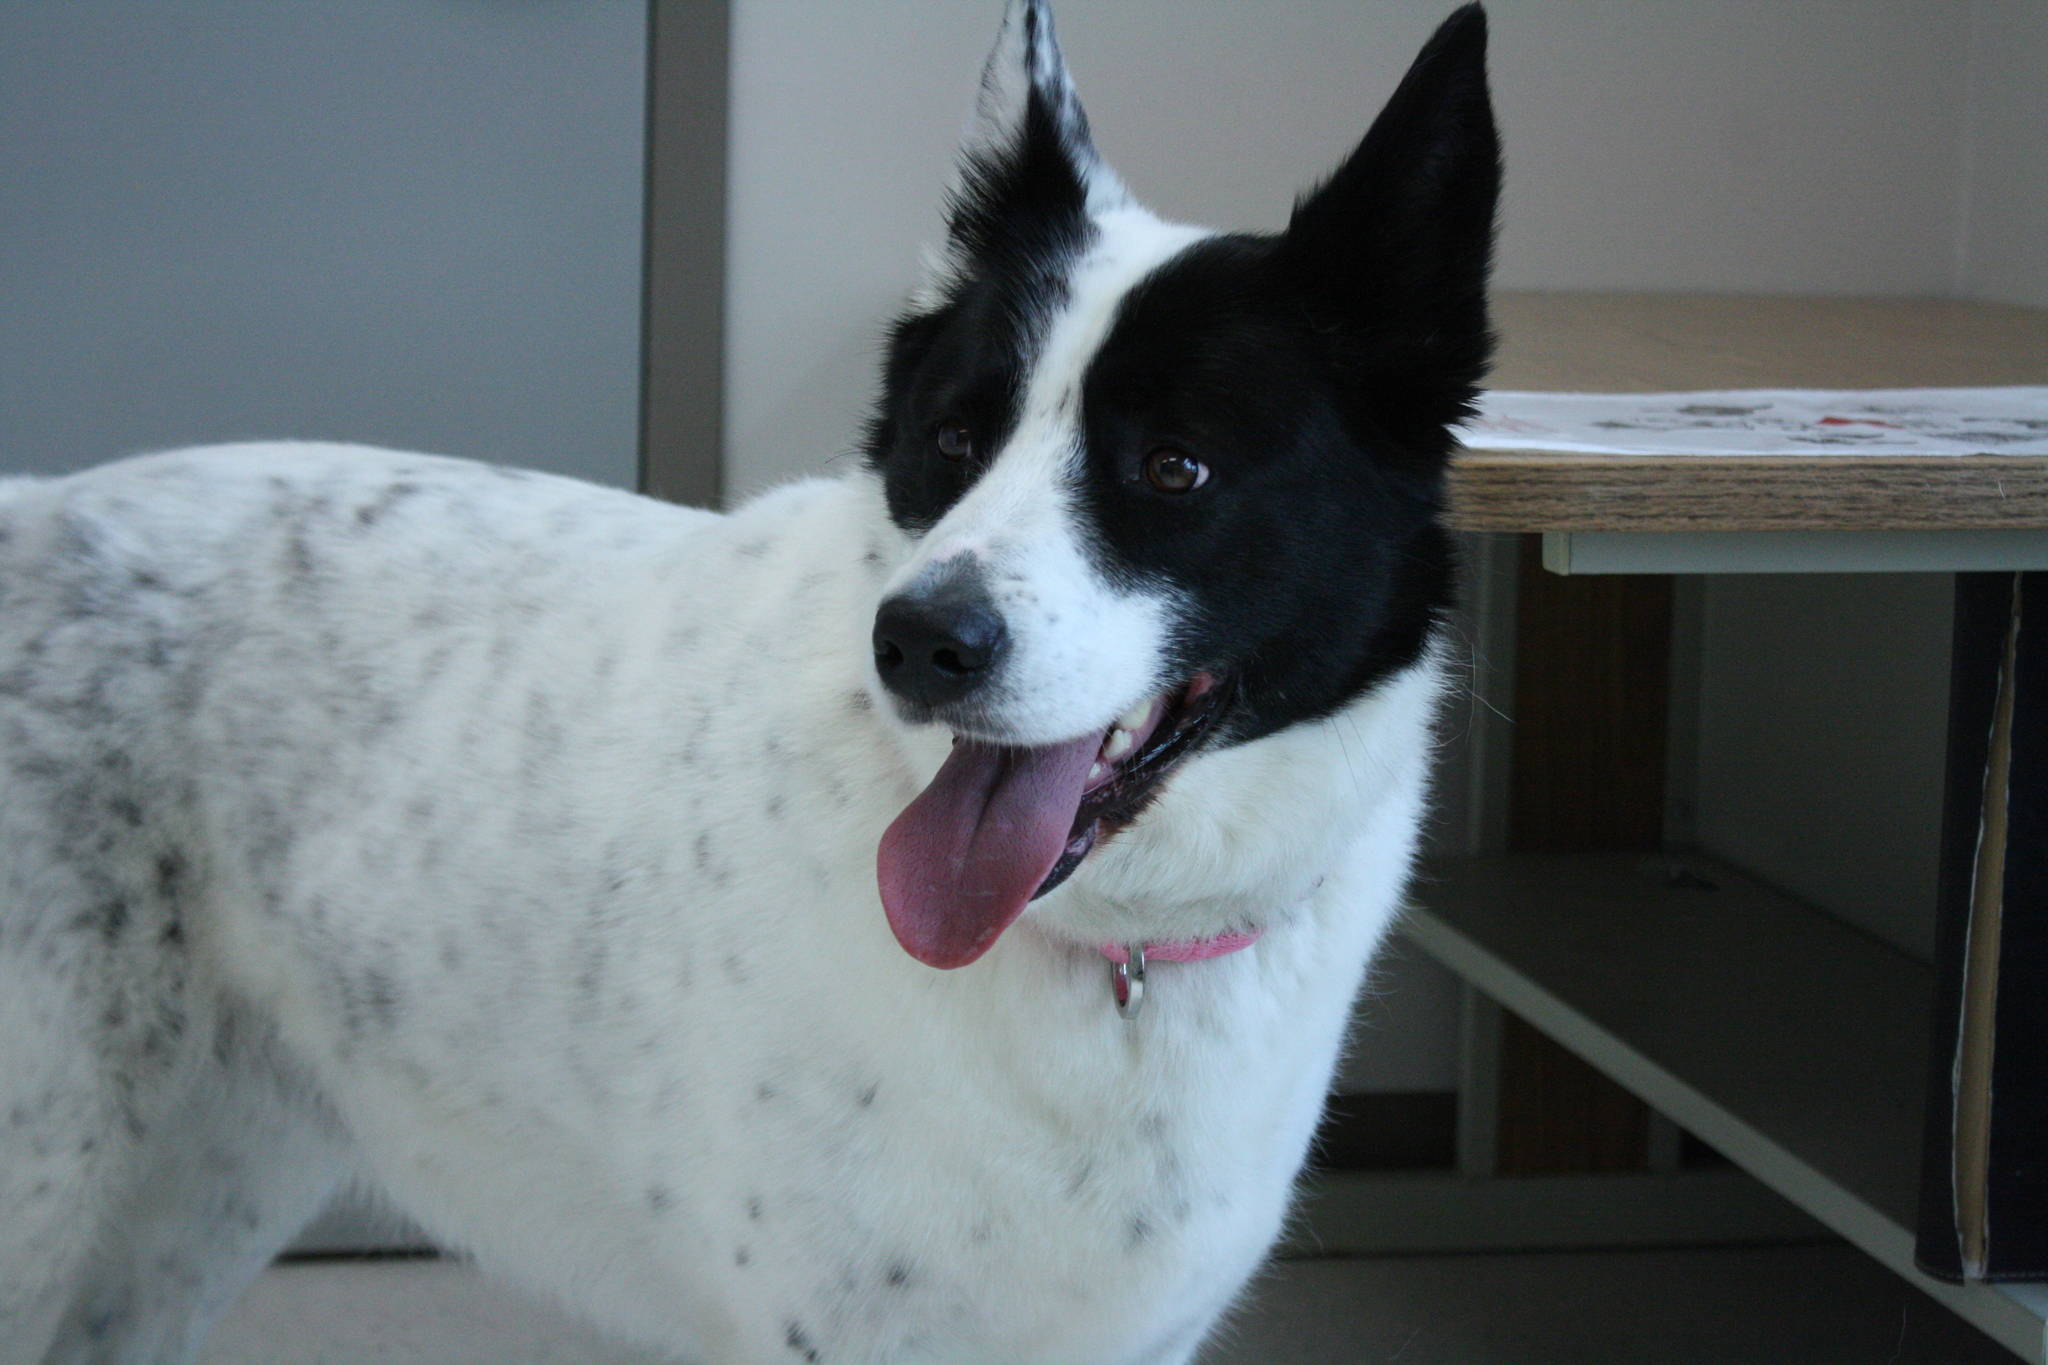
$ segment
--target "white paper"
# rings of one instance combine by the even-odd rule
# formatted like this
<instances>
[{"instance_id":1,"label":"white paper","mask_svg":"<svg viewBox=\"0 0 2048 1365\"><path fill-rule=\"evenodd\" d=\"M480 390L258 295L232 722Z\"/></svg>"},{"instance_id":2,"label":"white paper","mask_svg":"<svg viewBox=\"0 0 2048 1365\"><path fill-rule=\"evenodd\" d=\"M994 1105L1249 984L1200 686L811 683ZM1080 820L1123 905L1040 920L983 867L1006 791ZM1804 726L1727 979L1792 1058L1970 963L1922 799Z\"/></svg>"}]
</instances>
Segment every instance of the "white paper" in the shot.
<instances>
[{"instance_id":1,"label":"white paper","mask_svg":"<svg viewBox=\"0 0 2048 1365\"><path fill-rule=\"evenodd\" d=\"M1481 396L1479 415L1459 430L1465 446L1477 449L1625 454L1707 456L2048 454L2048 386L2029 387L1878 390L1748 390L1629 394L1582 394L1493 390Z\"/></svg>"}]
</instances>

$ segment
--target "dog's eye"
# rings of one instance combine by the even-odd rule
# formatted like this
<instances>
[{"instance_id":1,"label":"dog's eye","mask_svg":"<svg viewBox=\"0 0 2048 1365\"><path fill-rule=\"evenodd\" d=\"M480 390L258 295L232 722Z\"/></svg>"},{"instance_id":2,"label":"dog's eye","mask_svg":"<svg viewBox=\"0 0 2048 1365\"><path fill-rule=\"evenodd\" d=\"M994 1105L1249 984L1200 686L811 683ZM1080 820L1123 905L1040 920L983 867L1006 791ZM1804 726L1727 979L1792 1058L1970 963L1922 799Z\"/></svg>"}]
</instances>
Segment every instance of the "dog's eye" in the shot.
<instances>
[{"instance_id":1,"label":"dog's eye","mask_svg":"<svg viewBox=\"0 0 2048 1365\"><path fill-rule=\"evenodd\" d=\"M958 461L970 458L974 452L973 432L963 423L949 420L939 423L934 434L934 442L940 454L950 460Z\"/></svg>"},{"instance_id":2,"label":"dog's eye","mask_svg":"<svg viewBox=\"0 0 2048 1365\"><path fill-rule=\"evenodd\" d=\"M1209 471L1203 463L1183 450L1169 446L1161 446L1151 451L1144 461L1144 474L1148 483L1159 492L1174 494L1186 493L1200 487L1208 480Z\"/></svg>"}]
</instances>

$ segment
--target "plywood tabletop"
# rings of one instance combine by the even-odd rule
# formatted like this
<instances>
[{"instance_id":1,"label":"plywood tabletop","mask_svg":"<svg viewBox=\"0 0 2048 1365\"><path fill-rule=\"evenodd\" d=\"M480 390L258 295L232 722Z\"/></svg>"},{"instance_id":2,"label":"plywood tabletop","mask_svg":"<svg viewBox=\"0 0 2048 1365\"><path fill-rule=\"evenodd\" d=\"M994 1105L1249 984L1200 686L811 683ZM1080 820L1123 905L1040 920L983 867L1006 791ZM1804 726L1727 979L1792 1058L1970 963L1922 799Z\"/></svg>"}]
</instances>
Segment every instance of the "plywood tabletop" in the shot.
<instances>
[{"instance_id":1,"label":"plywood tabletop","mask_svg":"<svg viewBox=\"0 0 2048 1365\"><path fill-rule=\"evenodd\" d=\"M1593 392L1648 392L1744 388L1904 388L2048 384L2048 311L1956 301L1618 294L1508 293L1495 299L1501 350L1491 383L1498 388ZM1460 453L1451 471L1451 521L1459 529L1490 531L1602 531L2048 529L2048 456L1644 456L1474 450Z\"/></svg>"}]
</instances>

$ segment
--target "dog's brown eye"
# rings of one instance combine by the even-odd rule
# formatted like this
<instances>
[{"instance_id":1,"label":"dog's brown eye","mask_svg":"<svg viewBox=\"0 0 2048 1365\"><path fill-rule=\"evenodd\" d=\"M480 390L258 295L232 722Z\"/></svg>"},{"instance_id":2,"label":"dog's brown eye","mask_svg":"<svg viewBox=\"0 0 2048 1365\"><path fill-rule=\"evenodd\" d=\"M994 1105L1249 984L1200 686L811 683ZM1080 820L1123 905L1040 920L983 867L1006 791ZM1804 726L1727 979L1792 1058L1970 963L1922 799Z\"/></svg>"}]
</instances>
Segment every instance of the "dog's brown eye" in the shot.
<instances>
[{"instance_id":1,"label":"dog's brown eye","mask_svg":"<svg viewBox=\"0 0 2048 1365\"><path fill-rule=\"evenodd\" d=\"M938 451L949 460L963 460L972 456L974 448L972 432L965 424L955 421L945 421L937 427L934 439Z\"/></svg>"},{"instance_id":2,"label":"dog's brown eye","mask_svg":"<svg viewBox=\"0 0 2048 1365\"><path fill-rule=\"evenodd\" d=\"M1178 494L1192 491L1208 481L1209 471L1203 463L1183 450L1168 446L1155 448L1146 458L1143 471L1149 484L1160 492Z\"/></svg>"}]
</instances>

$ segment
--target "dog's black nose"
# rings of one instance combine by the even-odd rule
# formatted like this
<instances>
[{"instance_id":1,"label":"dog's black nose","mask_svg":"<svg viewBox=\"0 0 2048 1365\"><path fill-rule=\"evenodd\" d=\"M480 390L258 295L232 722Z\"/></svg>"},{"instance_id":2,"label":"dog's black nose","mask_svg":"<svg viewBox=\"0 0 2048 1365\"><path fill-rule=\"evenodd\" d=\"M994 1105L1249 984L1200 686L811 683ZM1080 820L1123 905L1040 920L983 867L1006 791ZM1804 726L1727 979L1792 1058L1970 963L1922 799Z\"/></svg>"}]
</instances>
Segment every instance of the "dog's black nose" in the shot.
<instances>
[{"instance_id":1,"label":"dog's black nose","mask_svg":"<svg viewBox=\"0 0 2048 1365\"><path fill-rule=\"evenodd\" d=\"M928 591L900 594L881 603L872 636L877 669L884 686L900 697L929 707L961 700L992 678L1008 646L1005 623L977 578L963 576L940 582Z\"/></svg>"}]
</instances>

